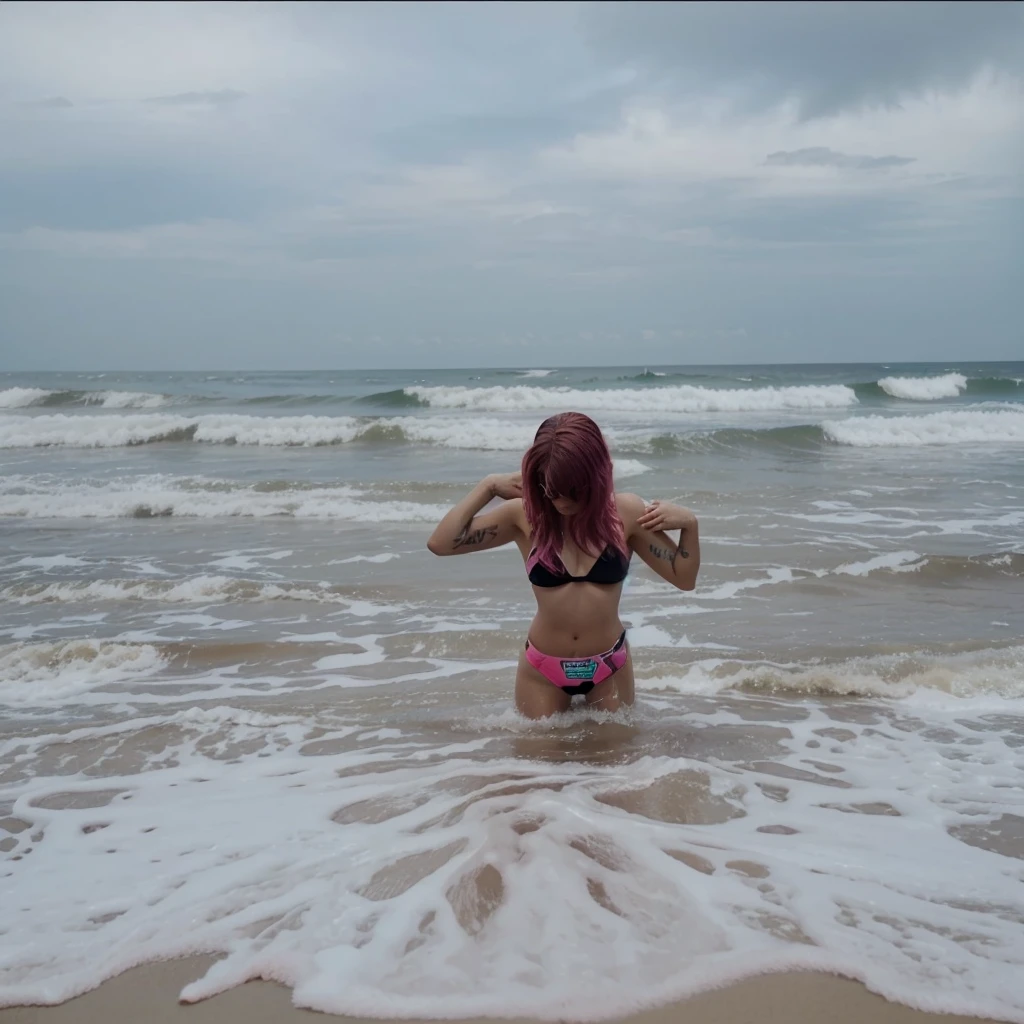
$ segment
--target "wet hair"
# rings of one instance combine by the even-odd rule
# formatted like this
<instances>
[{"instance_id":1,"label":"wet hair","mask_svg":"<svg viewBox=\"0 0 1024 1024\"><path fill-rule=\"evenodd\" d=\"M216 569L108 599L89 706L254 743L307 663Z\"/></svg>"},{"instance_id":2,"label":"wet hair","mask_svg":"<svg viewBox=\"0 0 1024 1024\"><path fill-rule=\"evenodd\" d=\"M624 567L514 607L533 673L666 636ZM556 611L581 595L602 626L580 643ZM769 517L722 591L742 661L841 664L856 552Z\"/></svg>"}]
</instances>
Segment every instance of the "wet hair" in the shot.
<instances>
[{"instance_id":1,"label":"wet hair","mask_svg":"<svg viewBox=\"0 0 1024 1024\"><path fill-rule=\"evenodd\" d=\"M549 417L539 427L532 445L524 455L522 463L523 505L532 531L539 562L552 571L561 571L558 560L564 531L568 534L579 549L599 557L608 546L628 558L623 525L615 505L611 456L599 427L590 417L578 412L565 412ZM567 519L557 512L552 499L563 496L581 504L580 511Z\"/></svg>"}]
</instances>

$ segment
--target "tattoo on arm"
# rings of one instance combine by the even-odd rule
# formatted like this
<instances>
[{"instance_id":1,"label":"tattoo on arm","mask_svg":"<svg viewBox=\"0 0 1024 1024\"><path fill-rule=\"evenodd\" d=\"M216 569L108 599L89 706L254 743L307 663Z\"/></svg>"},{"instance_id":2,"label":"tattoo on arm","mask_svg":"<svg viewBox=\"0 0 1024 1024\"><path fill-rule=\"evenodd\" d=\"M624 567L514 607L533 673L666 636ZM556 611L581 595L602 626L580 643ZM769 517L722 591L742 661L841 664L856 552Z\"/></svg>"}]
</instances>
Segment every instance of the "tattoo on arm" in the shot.
<instances>
[{"instance_id":1,"label":"tattoo on arm","mask_svg":"<svg viewBox=\"0 0 1024 1024\"><path fill-rule=\"evenodd\" d=\"M678 555L685 559L689 557L689 553L683 547L683 535L681 532L679 544L675 549L666 548L653 544L648 545L650 552L656 557L668 561L672 568L673 574L675 571L675 560Z\"/></svg>"},{"instance_id":2,"label":"tattoo on arm","mask_svg":"<svg viewBox=\"0 0 1024 1024\"><path fill-rule=\"evenodd\" d=\"M486 527L474 530L470 530L468 524L456 537L453 542L453 549L478 545L497 536L497 526Z\"/></svg>"}]
</instances>

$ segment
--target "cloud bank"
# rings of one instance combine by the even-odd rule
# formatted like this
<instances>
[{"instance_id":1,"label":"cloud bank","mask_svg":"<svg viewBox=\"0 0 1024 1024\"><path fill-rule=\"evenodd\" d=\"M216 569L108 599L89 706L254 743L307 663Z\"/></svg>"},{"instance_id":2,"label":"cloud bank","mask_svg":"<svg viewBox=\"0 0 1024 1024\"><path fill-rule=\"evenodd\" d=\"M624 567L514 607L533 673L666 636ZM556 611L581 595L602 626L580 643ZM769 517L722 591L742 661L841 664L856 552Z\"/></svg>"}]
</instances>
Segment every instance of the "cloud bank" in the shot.
<instances>
[{"instance_id":1,"label":"cloud bank","mask_svg":"<svg viewBox=\"0 0 1024 1024\"><path fill-rule=\"evenodd\" d=\"M650 362L1007 358L1018 352L1024 243L1024 5L998 3L351 5L264 4L65 5L0 5L0 302L1 368L40 366L222 367L226 366L491 365Z\"/></svg>"}]
</instances>

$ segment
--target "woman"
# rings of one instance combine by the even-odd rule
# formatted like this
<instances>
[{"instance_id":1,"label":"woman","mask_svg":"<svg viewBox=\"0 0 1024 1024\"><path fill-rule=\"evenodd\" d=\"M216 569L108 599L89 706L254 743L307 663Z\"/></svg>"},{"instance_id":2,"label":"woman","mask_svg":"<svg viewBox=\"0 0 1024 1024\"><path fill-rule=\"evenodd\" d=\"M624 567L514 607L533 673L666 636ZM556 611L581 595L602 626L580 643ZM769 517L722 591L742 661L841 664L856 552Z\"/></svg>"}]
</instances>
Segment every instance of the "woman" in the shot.
<instances>
[{"instance_id":1,"label":"woman","mask_svg":"<svg viewBox=\"0 0 1024 1024\"><path fill-rule=\"evenodd\" d=\"M618 611L623 582L633 550L660 576L683 591L695 588L700 561L697 518L691 510L664 502L646 503L635 494L613 492L611 456L597 423L584 414L567 411L544 420L523 459L521 473L488 476L444 516L429 539L428 548L438 556L470 553L517 542L538 604L518 666L515 693L517 709L528 718L539 718L567 710L575 693L585 694L587 703L612 712L634 701L634 679L630 652ZM493 511L478 514L495 496L506 500ZM680 529L678 543L663 531Z\"/></svg>"}]
</instances>

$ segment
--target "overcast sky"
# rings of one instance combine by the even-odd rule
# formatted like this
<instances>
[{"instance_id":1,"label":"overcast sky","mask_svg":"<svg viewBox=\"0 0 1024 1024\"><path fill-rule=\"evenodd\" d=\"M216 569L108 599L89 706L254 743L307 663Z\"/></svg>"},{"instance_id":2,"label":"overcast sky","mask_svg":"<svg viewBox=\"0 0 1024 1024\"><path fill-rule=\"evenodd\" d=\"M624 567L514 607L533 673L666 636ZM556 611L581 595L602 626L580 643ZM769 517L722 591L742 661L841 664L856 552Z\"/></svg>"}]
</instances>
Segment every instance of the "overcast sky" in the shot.
<instances>
[{"instance_id":1,"label":"overcast sky","mask_svg":"<svg viewBox=\"0 0 1024 1024\"><path fill-rule=\"evenodd\" d=\"M1018 3L404 4L142 4L0 3L0 369L161 369L479 366L1024 358L1024 5Z\"/></svg>"}]
</instances>

